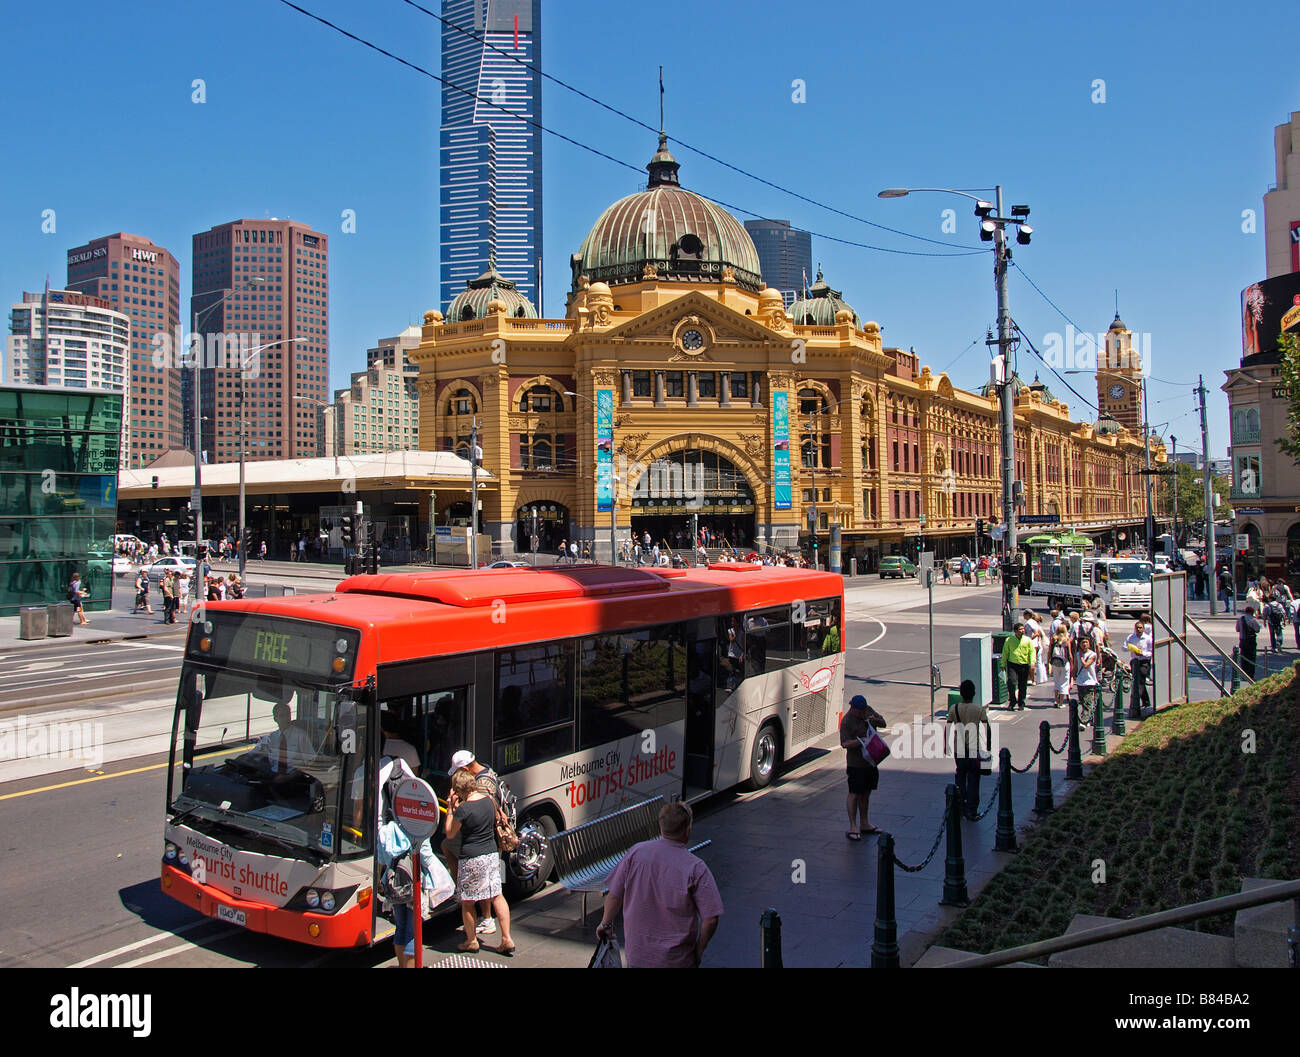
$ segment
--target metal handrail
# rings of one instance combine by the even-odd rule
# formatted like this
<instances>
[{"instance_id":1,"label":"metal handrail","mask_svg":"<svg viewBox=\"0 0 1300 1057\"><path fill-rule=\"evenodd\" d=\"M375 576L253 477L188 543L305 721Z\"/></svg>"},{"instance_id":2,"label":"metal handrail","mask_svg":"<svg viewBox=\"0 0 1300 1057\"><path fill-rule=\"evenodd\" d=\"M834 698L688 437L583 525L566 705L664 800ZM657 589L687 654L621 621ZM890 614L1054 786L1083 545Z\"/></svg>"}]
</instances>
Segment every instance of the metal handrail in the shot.
<instances>
[{"instance_id":1,"label":"metal handrail","mask_svg":"<svg viewBox=\"0 0 1300 1057\"><path fill-rule=\"evenodd\" d=\"M1253 684L1256 680L1245 672L1243 668L1239 665L1216 643L1210 637L1190 615L1184 612L1184 619L1194 627L1214 650L1219 653L1221 657L1235 668L1247 682Z\"/></svg>"},{"instance_id":2,"label":"metal handrail","mask_svg":"<svg viewBox=\"0 0 1300 1057\"><path fill-rule=\"evenodd\" d=\"M1115 922L1079 932L950 963L949 968L983 968L999 966L1091 945L1100 942L1150 931L1167 926L1290 899L1296 900L1296 924L1300 927L1300 878L1260 888L1254 891L1224 896L1120 922Z\"/></svg>"},{"instance_id":3,"label":"metal handrail","mask_svg":"<svg viewBox=\"0 0 1300 1057\"><path fill-rule=\"evenodd\" d=\"M1159 613L1153 611L1152 615L1183 649L1186 656L1190 657L1202 671L1215 685L1222 696L1228 696L1229 692L1223 683L1187 645L1185 636L1179 636Z\"/></svg>"}]
</instances>

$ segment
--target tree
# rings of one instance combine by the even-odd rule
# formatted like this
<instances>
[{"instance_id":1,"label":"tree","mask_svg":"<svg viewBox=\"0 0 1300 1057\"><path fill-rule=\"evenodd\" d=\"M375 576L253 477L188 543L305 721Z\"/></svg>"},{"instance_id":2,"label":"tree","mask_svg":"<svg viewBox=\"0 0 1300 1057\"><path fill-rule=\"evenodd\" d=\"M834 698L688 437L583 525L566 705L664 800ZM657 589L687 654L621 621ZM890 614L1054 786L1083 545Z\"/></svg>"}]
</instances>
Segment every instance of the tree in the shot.
<instances>
[{"instance_id":1,"label":"tree","mask_svg":"<svg viewBox=\"0 0 1300 1057\"><path fill-rule=\"evenodd\" d=\"M1285 388L1288 407L1287 423L1285 435L1277 441L1279 449L1294 460L1300 463L1300 334L1290 333L1279 336L1278 345L1281 356L1279 367L1280 387Z\"/></svg>"}]
</instances>

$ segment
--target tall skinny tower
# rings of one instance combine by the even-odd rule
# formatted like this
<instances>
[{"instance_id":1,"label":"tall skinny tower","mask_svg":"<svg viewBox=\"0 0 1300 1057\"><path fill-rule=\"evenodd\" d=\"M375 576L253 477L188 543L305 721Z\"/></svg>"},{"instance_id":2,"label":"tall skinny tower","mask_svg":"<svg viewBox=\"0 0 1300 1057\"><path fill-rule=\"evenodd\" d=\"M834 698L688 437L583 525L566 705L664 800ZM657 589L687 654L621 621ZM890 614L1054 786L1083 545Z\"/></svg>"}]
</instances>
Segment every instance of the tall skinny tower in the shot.
<instances>
[{"instance_id":1,"label":"tall skinny tower","mask_svg":"<svg viewBox=\"0 0 1300 1057\"><path fill-rule=\"evenodd\" d=\"M498 268L534 304L540 305L540 259L542 252L542 137L534 123L541 120L541 0L443 0L442 63L443 86L440 139L440 305L444 307L486 268L494 255Z\"/></svg>"}]
</instances>

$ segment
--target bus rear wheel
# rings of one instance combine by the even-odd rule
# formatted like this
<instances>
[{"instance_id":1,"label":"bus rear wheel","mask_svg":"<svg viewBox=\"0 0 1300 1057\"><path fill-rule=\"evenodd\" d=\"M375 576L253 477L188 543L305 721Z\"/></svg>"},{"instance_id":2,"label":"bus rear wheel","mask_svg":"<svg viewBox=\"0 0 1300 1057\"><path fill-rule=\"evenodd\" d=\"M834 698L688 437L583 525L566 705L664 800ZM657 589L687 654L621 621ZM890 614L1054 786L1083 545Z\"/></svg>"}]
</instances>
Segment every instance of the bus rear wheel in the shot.
<instances>
[{"instance_id":1,"label":"bus rear wheel","mask_svg":"<svg viewBox=\"0 0 1300 1057\"><path fill-rule=\"evenodd\" d=\"M550 839L559 831L550 814L540 813L523 818L516 831L521 843L518 849L506 858L507 885L509 897L513 900L527 898L544 888L550 878L554 864L554 858L549 846Z\"/></svg>"},{"instance_id":2,"label":"bus rear wheel","mask_svg":"<svg viewBox=\"0 0 1300 1057\"><path fill-rule=\"evenodd\" d=\"M782 748L780 730L775 722L768 722L760 730L754 742L751 752L749 784L754 789L761 789L772 783L782 763Z\"/></svg>"}]
</instances>

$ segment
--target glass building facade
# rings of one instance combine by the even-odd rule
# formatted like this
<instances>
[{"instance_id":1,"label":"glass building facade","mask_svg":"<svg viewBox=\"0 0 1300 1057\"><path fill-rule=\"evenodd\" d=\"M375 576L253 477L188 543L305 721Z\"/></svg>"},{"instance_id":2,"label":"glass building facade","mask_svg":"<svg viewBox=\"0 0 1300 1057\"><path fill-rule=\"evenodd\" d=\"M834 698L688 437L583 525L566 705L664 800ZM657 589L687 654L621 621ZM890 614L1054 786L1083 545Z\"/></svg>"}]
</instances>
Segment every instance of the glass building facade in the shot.
<instances>
[{"instance_id":1,"label":"glass building facade","mask_svg":"<svg viewBox=\"0 0 1300 1057\"><path fill-rule=\"evenodd\" d=\"M124 399L121 392L0 385L0 616L16 614L20 607L66 601L67 588L74 572L81 572L87 611L108 609L111 603L113 542L116 529L117 475Z\"/></svg>"}]
</instances>

